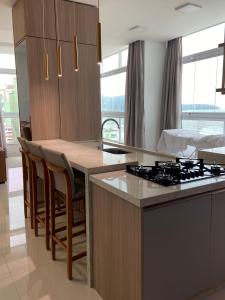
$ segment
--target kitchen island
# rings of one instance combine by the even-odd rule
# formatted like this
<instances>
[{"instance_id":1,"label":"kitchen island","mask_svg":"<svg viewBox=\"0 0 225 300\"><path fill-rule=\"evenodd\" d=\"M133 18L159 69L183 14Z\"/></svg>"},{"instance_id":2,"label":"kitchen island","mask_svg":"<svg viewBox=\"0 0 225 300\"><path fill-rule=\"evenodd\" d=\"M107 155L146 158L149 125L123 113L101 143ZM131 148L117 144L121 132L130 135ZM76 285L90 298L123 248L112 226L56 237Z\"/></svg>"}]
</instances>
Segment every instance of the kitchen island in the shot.
<instances>
[{"instance_id":1,"label":"kitchen island","mask_svg":"<svg viewBox=\"0 0 225 300\"><path fill-rule=\"evenodd\" d=\"M112 154L98 149L99 145L99 141L70 142L60 139L35 141L33 142L37 144L49 149L64 153L73 168L85 173L85 196L86 200L87 240L87 273L89 286L93 284L92 259L92 236L92 216L93 216L91 195L90 194L90 175L112 171L123 170L127 164L152 164L155 160L166 159L171 159L171 157L160 155L157 153L135 148L119 145L119 148L126 150L127 154ZM105 148L118 147L118 145L113 143L106 143Z\"/></svg>"},{"instance_id":2,"label":"kitchen island","mask_svg":"<svg viewBox=\"0 0 225 300\"><path fill-rule=\"evenodd\" d=\"M104 300L185 300L203 291L214 287L225 280L225 176L211 178L179 185L164 187L122 171L103 173L90 176L93 207L93 271L94 287Z\"/></svg>"}]
</instances>

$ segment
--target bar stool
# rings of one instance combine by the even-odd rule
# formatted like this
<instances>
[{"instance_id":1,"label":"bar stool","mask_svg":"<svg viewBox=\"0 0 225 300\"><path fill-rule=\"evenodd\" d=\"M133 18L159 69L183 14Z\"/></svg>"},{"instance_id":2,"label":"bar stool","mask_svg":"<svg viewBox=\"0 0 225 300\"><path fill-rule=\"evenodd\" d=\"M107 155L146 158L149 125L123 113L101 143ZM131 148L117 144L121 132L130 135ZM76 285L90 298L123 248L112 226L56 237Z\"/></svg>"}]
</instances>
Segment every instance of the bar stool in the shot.
<instances>
[{"instance_id":1,"label":"bar stool","mask_svg":"<svg viewBox=\"0 0 225 300\"><path fill-rule=\"evenodd\" d=\"M52 259L55 260L55 248L56 244L62 246L67 252L67 271L68 279L71 280L72 278L72 262L86 256L86 251L81 252L73 256L72 249L72 241L73 237L77 237L86 234L86 228L84 225L84 229L79 229L79 231L73 234L73 227L80 226L86 222L85 217L85 206L84 185L81 184L81 179L84 183L84 176L81 172L77 171L77 176L79 173L79 178L76 178L72 169L68 161L63 153L58 152L43 148L43 151L49 173L50 193L51 228L51 241ZM65 196L66 204L66 226L60 228L56 228L55 217L55 190L61 193ZM74 220L74 208L77 209L77 207L83 207L83 212L81 220L76 220L76 215ZM59 237L57 234L58 232L66 230L66 237ZM78 202L81 205L77 205Z\"/></svg>"},{"instance_id":2,"label":"bar stool","mask_svg":"<svg viewBox=\"0 0 225 300\"><path fill-rule=\"evenodd\" d=\"M33 228L33 210L32 193L31 174L31 168L29 158L29 150L27 146L26 141L24 138L18 137L18 140L21 146L20 151L22 158L23 181L24 197L24 214L26 219L28 216L27 210L29 209L30 211L30 222L32 230Z\"/></svg>"},{"instance_id":3,"label":"bar stool","mask_svg":"<svg viewBox=\"0 0 225 300\"><path fill-rule=\"evenodd\" d=\"M32 180L33 190L32 188L33 196L33 217L35 236L38 236L38 225L40 224L45 227L45 237L46 249L49 250L50 246L49 240L50 242L49 227L49 180L47 168L43 153L40 146L28 141L26 143L29 150L29 156L31 168Z\"/></svg>"}]
</instances>

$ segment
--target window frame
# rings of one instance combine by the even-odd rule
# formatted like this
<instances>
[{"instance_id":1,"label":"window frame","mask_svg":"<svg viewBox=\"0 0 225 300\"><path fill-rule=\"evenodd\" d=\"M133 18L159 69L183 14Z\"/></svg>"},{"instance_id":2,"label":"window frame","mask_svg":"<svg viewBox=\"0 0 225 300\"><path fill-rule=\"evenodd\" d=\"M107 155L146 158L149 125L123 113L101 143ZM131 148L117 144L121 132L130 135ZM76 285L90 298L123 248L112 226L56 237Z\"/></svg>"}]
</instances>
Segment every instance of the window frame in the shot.
<instances>
[{"instance_id":1,"label":"window frame","mask_svg":"<svg viewBox=\"0 0 225 300\"><path fill-rule=\"evenodd\" d=\"M224 123L224 134L225 132L225 112L183 112L181 107L181 124L183 120L194 120L215 121L223 121ZM208 50L197 53L191 54L182 58L182 61L183 65L190 63L197 62L208 59L223 56L224 54L224 49L220 47Z\"/></svg>"},{"instance_id":2,"label":"window frame","mask_svg":"<svg viewBox=\"0 0 225 300\"><path fill-rule=\"evenodd\" d=\"M19 117L19 112L6 112L2 111L2 115L3 123L5 119L18 119L18 121L20 120ZM16 69L8 69L0 68L0 75L15 75L16 77ZM15 142L17 143L7 143L7 147L11 146L12 145L16 145L19 143ZM20 128L19 129L20 131Z\"/></svg>"},{"instance_id":3,"label":"window frame","mask_svg":"<svg viewBox=\"0 0 225 300\"><path fill-rule=\"evenodd\" d=\"M103 65L104 63L104 59L108 59L107 58L116 54L118 54L118 68L105 72L101 72L101 79L124 73L126 73L127 69L127 66L122 66L122 53L127 50L128 50L128 47L126 47L117 52L114 53L109 56L105 57L103 60ZM105 111L101 111L101 118L103 121L103 118L112 118L116 119L118 118L119 120L123 118L125 123L125 112L121 112ZM119 141L117 142L121 143L122 137L122 132L120 128L119 132ZM113 140L104 138L106 140L110 142L113 142ZM121 128L122 126L119 127Z\"/></svg>"}]
</instances>

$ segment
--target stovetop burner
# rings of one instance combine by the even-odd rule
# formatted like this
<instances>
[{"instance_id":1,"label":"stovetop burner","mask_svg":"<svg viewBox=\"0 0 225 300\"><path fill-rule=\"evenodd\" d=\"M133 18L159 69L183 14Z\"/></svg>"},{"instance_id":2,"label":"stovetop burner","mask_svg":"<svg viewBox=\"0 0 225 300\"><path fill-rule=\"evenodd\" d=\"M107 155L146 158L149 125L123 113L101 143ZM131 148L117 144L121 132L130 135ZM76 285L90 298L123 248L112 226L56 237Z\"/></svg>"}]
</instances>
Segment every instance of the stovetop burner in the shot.
<instances>
[{"instance_id":1,"label":"stovetop burner","mask_svg":"<svg viewBox=\"0 0 225 300\"><path fill-rule=\"evenodd\" d=\"M168 186L200 180L214 177L218 176L225 175L225 169L215 163L216 164L210 165L205 165L203 159L190 159L176 158L176 161L156 161L154 166L144 166L128 165L126 168L127 172L134 175L145 179L164 186Z\"/></svg>"}]
</instances>

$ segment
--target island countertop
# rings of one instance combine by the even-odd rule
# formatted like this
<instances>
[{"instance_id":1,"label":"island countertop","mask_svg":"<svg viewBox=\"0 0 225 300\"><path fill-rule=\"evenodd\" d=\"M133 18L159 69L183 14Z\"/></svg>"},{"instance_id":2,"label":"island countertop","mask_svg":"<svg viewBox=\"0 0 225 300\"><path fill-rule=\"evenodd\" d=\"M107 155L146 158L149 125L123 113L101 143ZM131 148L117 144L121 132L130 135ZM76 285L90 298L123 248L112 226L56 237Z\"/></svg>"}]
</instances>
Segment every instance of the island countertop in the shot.
<instances>
[{"instance_id":1,"label":"island countertop","mask_svg":"<svg viewBox=\"0 0 225 300\"><path fill-rule=\"evenodd\" d=\"M101 174L91 175L90 177L90 181L95 184L140 208L145 207L156 205L183 198L212 191L220 190L225 188L225 176L217 177L194 181L189 183L180 184L172 186L166 187L160 185L135 176L127 173L123 169L122 171L110 172Z\"/></svg>"},{"instance_id":2,"label":"island countertop","mask_svg":"<svg viewBox=\"0 0 225 300\"><path fill-rule=\"evenodd\" d=\"M141 164L146 163L150 164L157 160L167 160L172 158L167 156L161 155L157 153L144 150L137 150L136 148L128 147L110 143L104 147L110 147L112 146L126 149L131 153L125 154L113 154L102 151L98 149L99 141L75 142L70 142L60 139L56 139L54 140L49 140L35 141L33 142L46 148L64 153L71 164L71 166L87 174L94 174L119 170L123 168L125 169L125 165L130 164Z\"/></svg>"}]
</instances>

